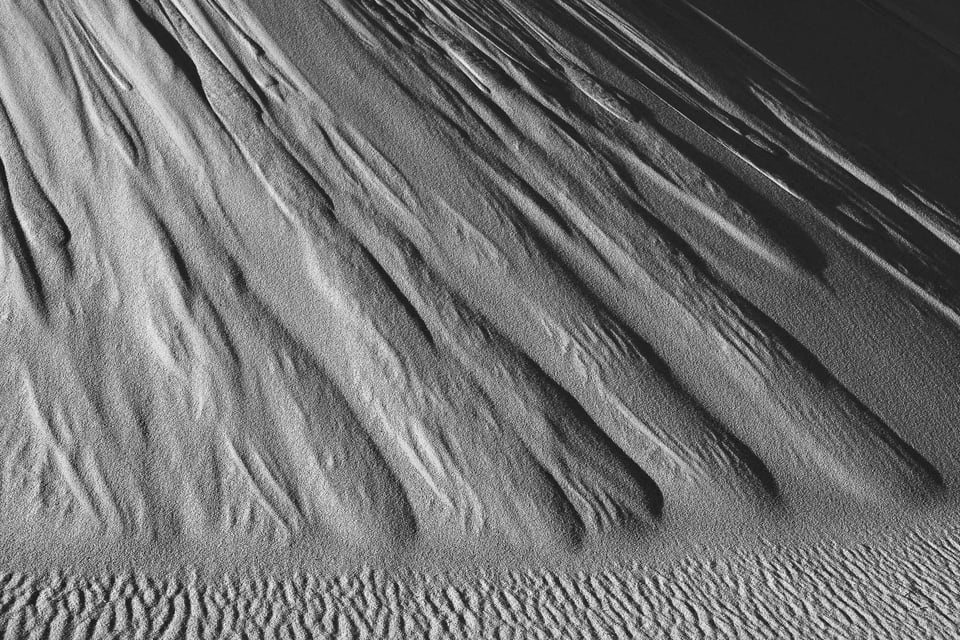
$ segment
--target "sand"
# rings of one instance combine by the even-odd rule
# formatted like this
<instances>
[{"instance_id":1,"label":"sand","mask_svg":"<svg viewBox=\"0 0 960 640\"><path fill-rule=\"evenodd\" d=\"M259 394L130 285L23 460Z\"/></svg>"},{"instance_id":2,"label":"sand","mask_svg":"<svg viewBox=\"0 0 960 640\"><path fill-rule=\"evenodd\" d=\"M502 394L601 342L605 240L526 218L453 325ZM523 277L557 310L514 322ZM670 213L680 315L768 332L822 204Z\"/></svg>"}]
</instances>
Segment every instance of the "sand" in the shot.
<instances>
[{"instance_id":1,"label":"sand","mask_svg":"<svg viewBox=\"0 0 960 640\"><path fill-rule=\"evenodd\" d=\"M10 0L0 5L0 369L0 628L7 637L952 637L954 616L960 377L960 190L953 171L960 165L960 16L936 0L812 2L651 1L293 0Z\"/></svg>"}]
</instances>

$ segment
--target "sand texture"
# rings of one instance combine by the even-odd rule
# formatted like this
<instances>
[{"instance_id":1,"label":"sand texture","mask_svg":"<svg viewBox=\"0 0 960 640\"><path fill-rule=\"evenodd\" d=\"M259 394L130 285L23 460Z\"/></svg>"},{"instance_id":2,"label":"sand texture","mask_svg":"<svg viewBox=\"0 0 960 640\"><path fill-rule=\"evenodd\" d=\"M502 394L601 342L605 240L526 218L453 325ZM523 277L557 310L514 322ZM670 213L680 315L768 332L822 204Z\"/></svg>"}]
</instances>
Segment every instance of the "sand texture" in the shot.
<instances>
[{"instance_id":1,"label":"sand texture","mask_svg":"<svg viewBox=\"0 0 960 640\"><path fill-rule=\"evenodd\" d=\"M955 637L958 561L956 482L960 466L960 11L946 0L643 0L0 0L0 637L16 638Z\"/></svg>"}]
</instances>

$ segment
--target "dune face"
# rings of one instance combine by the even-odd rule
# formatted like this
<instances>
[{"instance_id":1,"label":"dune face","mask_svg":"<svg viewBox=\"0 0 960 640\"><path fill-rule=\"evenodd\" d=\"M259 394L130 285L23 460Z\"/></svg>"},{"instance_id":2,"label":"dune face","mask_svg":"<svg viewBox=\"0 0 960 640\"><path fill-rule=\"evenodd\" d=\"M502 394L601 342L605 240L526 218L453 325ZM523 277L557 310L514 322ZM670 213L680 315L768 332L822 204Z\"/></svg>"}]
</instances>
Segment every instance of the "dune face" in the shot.
<instances>
[{"instance_id":1,"label":"dune face","mask_svg":"<svg viewBox=\"0 0 960 640\"><path fill-rule=\"evenodd\" d=\"M587 637L667 634L700 615L680 608L638 627L635 617L661 599L691 599L694 612L725 611L724 623L689 626L695 637L730 637L738 619L758 634L791 634L801 627L753 608L725 608L716 587L737 572L773 599L785 575L836 561L836 572L812 568L808 584L836 582L838 606L865 607L845 590L865 572L888 577L900 557L930 594L948 583L914 546L848 551L880 531L951 519L959 431L960 218L958 128L949 105L960 105L960 39L940 2L852 0L805 14L783 2L564 0L327 0L305 4L255 0L9 0L0 4L0 362L0 525L7 540L0 612L10 633L42 627L63 637L100 637L139 619L139 637L217 637L287 628L229 607L285 601L291 608L322 592L355 608L333 627L321 606L287 633L382 637L520 634ZM433 558L448 569L471 559L525 558L534 573L442 589L420 574L241 578L200 588L188 575L191 561L210 566L231 555L255 570L270 555L293 567L360 556L365 566ZM680 561L684 548L769 537L815 548L772 561L768 546L740 559ZM835 614L827 597L809 606L825 637L877 630L883 616ZM123 621L77 626L76 598L140 607ZM555 590L559 614L524 616L517 591ZM536 566L590 557L628 564L566 575ZM151 576L136 558L144 552L188 573ZM938 603L936 617L909 619L937 635L950 625ZM40 610L21 595L52 590L65 599ZM897 593L892 610L908 617L923 604ZM952 558L953 533L943 535L931 557ZM373 588L376 604L354 602L353 588ZM614 610L616 620L581 618L578 611ZM674 564L657 571L626 566L654 560ZM385 615L396 624L381 628L361 621ZM794 617L806 594L789 592ZM46 574L59 561L74 572Z\"/></svg>"}]
</instances>

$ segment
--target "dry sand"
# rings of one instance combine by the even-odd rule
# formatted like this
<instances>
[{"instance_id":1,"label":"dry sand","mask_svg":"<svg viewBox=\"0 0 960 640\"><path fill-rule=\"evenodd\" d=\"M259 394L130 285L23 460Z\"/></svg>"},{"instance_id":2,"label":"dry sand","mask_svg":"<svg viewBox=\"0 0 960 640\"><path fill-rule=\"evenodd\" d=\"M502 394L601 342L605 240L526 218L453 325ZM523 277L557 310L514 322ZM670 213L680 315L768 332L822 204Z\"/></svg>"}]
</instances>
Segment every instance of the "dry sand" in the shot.
<instances>
[{"instance_id":1,"label":"dry sand","mask_svg":"<svg viewBox=\"0 0 960 640\"><path fill-rule=\"evenodd\" d=\"M697 0L284 0L3 0L0 4L0 394L0 633L9 638L217 637L954 637L958 571L955 480L960 470L960 247L960 14L949 2Z\"/></svg>"}]
</instances>

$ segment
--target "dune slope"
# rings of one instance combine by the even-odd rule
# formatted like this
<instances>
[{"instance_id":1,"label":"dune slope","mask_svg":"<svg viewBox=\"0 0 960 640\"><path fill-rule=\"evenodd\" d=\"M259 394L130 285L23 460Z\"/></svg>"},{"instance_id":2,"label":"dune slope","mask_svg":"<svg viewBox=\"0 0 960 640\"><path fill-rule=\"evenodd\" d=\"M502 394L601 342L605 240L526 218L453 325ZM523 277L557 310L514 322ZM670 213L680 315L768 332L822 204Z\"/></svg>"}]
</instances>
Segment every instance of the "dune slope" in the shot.
<instances>
[{"instance_id":1,"label":"dune slope","mask_svg":"<svg viewBox=\"0 0 960 640\"><path fill-rule=\"evenodd\" d=\"M171 559L186 549L307 550L310 555L497 557L498 550L556 559L613 549L627 557L741 535L826 538L846 529L880 530L953 515L960 336L960 190L953 179L960 139L951 107L960 104L960 47L941 3L845 0L802 15L788 3L588 0L329 0L275 5L261 0L9 0L0 4L0 357L0 527L9 540L7 557L59 540L68 550L151 545ZM94 588L35 572L9 575L0 593ZM173 577L144 589L169 604L199 597ZM607 590L588 597L620 599L626 578L599 574ZM21 626L30 607L6 603L4 616ZM166 634L191 619L172 610ZM305 593L292 578L268 588ZM575 577L574 601L592 591ZM118 593L146 576L110 586Z\"/></svg>"}]
</instances>

